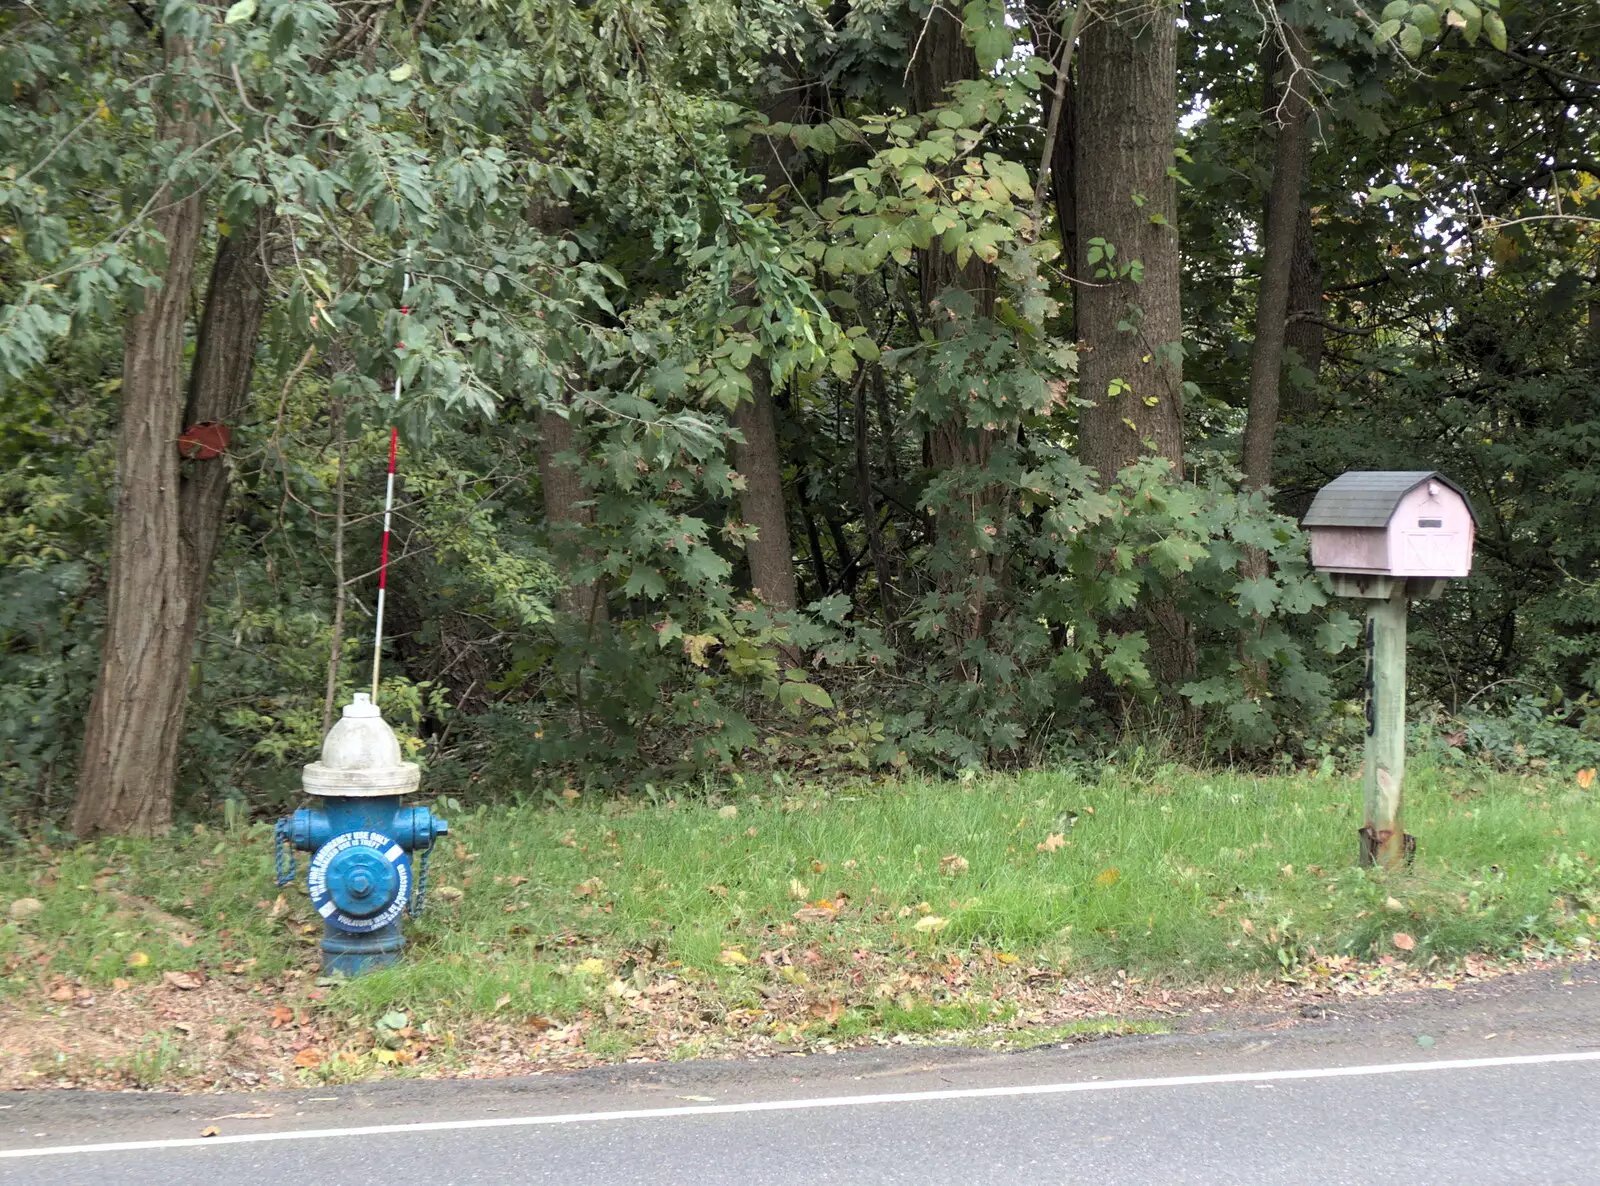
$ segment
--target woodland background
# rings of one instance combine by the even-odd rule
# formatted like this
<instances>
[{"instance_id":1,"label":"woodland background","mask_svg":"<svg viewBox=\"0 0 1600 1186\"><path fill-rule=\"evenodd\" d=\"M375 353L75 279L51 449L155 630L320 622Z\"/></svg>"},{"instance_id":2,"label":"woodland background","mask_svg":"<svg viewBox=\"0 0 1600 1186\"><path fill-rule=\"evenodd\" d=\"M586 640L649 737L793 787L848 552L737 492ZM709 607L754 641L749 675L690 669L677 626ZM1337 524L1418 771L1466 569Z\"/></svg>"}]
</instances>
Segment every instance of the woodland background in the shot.
<instances>
[{"instance_id":1,"label":"woodland background","mask_svg":"<svg viewBox=\"0 0 1600 1186\"><path fill-rule=\"evenodd\" d=\"M1600 522L1594 514L1600 429L1600 11L1585 0L1397 3L1098 0L1075 9L1045 0L334 0L3 0L0 10L0 636L0 827L8 835L162 831L178 818L245 818L289 803L337 705L367 685L389 425L400 426L400 479L381 700L440 792L532 797L603 786L645 791L758 771L789 777L1074 763L1138 745L1197 762L1335 766L1360 749L1358 624L1309 570L1297 519L1317 487L1346 468L1441 469L1467 488L1480 520L1475 574L1412 615L1411 692L1420 745L1509 765L1593 764L1600 755ZM209 420L232 434L221 458L181 457L178 437Z\"/></svg>"}]
</instances>

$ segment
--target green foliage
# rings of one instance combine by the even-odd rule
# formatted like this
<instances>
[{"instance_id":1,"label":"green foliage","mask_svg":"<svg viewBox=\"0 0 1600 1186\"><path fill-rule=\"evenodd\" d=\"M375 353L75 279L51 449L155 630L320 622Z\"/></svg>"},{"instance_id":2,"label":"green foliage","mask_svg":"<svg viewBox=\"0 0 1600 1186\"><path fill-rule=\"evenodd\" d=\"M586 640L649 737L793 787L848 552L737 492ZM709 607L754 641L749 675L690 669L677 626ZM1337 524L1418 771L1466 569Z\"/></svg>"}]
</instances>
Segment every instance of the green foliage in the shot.
<instances>
[{"instance_id":1,"label":"green foliage","mask_svg":"<svg viewBox=\"0 0 1600 1186\"><path fill-rule=\"evenodd\" d=\"M401 426L401 471L383 698L441 785L672 784L744 768L967 770L1103 751L1148 728L1199 759L1343 761L1361 673L1352 608L1332 606L1293 523L1316 487L1344 468L1441 468L1468 487L1480 515L1477 574L1413 615L1413 698L1470 719L1470 753L1587 762L1590 700L1600 692L1600 539L1593 526L1595 257L1594 21L1565 0L1508 8L1469 1L1278 6L1309 40L1319 122L1308 204L1329 332L1320 367L1297 357L1286 378L1304 393L1279 434L1276 492L1244 493L1233 468L1245 411L1261 210L1270 176L1256 8L1220 4L1186 25L1180 94L1192 97L1179 156L1186 340L1149 346L1184 367L1185 465L1140 459L1103 487L1076 458L1081 409L1108 393L1078 390L1072 310L1082 283L1143 282L1147 263L1102 237L1085 242L1090 275L1072 278L1053 204L1034 194L1055 78L1018 6L978 0L961 7L962 34L982 68L921 111L910 109L908 61L931 16L924 4L691 0L580 11L558 0L365 6L273 0L132 7L46 0L1 15L0 245L0 822L47 827L67 805L104 608L122 327L167 266L149 216L168 186L202 190L207 230L200 274L221 232L264 224L270 293L249 402L225 461L234 480L192 686L180 806L198 815L277 809L322 730L336 604L346 611L335 700L367 682L387 428ZM800 608L779 611L752 599L740 406L770 388ZM551 415L572 427L568 466L581 490L568 518L551 523L537 452ZM607 613L592 622L573 613L569 590L601 588ZM1170 679L1157 661L1178 640L1185 671Z\"/></svg>"}]
</instances>

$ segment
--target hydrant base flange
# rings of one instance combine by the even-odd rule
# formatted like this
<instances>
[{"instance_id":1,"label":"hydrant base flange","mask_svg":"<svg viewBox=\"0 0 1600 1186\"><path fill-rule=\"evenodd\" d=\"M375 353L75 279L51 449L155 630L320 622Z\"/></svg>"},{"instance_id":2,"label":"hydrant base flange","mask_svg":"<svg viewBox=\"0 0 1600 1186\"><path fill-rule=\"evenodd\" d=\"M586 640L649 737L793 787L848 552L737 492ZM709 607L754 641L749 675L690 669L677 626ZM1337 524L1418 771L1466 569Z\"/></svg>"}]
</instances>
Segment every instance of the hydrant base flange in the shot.
<instances>
[{"instance_id":1,"label":"hydrant base flange","mask_svg":"<svg viewBox=\"0 0 1600 1186\"><path fill-rule=\"evenodd\" d=\"M341 975L351 978L396 964L406 943L397 922L378 932L359 934L327 929L321 942L322 960L322 972L326 975Z\"/></svg>"}]
</instances>

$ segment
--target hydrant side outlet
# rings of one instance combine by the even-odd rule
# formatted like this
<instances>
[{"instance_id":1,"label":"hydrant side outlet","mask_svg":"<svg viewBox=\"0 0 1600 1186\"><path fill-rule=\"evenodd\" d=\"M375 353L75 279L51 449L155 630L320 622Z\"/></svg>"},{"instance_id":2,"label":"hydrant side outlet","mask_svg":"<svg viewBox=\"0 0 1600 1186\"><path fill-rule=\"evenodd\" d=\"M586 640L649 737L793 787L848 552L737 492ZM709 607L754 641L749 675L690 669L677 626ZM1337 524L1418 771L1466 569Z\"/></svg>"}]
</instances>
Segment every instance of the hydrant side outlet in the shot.
<instances>
[{"instance_id":1,"label":"hydrant side outlet","mask_svg":"<svg viewBox=\"0 0 1600 1186\"><path fill-rule=\"evenodd\" d=\"M366 694L357 694L323 744L322 760L305 767L304 789L323 798L324 807L301 809L279 824L280 843L313 854L306 873L312 904L324 921L323 971L352 976L394 963L404 943L399 923L404 912L421 913L428 853L437 838L448 833L448 824L425 807L401 807L400 794L419 785L417 765L403 762L397 739ZM413 874L412 853L422 853L420 878ZM292 861L287 875L280 855L280 885L292 879Z\"/></svg>"}]
</instances>

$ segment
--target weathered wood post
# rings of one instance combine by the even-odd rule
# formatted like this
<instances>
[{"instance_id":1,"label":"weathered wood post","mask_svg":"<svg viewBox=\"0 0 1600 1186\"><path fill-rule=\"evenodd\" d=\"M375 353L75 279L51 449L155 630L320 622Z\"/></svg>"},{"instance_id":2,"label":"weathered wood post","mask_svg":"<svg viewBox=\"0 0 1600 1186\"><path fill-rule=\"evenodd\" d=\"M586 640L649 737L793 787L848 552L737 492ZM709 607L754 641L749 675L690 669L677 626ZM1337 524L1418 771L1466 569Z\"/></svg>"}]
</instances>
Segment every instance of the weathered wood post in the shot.
<instances>
[{"instance_id":1,"label":"weathered wood post","mask_svg":"<svg viewBox=\"0 0 1600 1186\"><path fill-rule=\"evenodd\" d=\"M1405 757L1406 645L1408 598L1403 585L1385 598L1370 600L1366 625L1367 659L1367 734L1364 759L1364 823L1361 832L1361 863L1396 868L1404 862L1412 845L1402 826L1402 796Z\"/></svg>"},{"instance_id":2,"label":"weathered wood post","mask_svg":"<svg viewBox=\"0 0 1600 1186\"><path fill-rule=\"evenodd\" d=\"M1313 566L1330 574L1335 594L1369 600L1366 624L1366 730L1360 863L1395 869L1411 861L1416 841L1403 830L1406 681L1406 618L1409 599L1441 597L1446 579L1469 574L1476 526L1475 513L1462 491L1446 478L1432 471L1351 471L1321 489L1302 523L1310 531Z\"/></svg>"}]
</instances>

